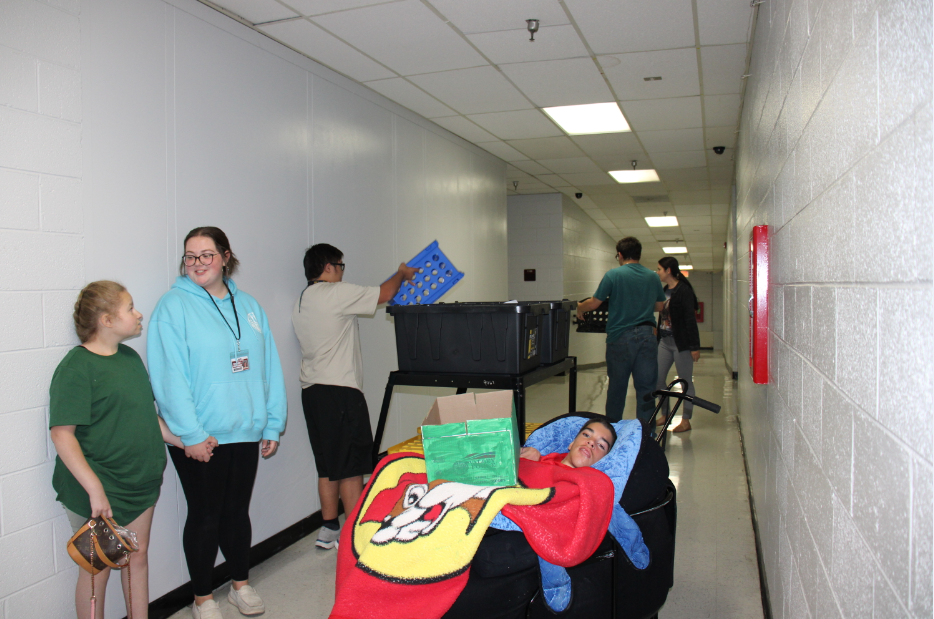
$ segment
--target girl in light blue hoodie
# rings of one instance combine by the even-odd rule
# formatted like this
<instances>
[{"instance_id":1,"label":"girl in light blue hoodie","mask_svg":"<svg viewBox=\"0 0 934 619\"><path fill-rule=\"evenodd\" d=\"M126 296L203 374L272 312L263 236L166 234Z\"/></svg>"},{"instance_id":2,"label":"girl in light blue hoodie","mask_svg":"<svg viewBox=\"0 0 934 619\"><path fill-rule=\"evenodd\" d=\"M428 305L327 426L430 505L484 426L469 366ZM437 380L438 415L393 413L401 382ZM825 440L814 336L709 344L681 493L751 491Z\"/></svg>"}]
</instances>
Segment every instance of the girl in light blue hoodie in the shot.
<instances>
[{"instance_id":1,"label":"girl in light blue hoodie","mask_svg":"<svg viewBox=\"0 0 934 619\"><path fill-rule=\"evenodd\" d=\"M215 227L197 227L185 238L185 253L180 266L181 275L156 306L150 322L147 345L150 376L159 412L172 432L181 438L184 448L168 448L188 501L188 515L182 540L195 597L192 613L194 619L221 619L221 610L213 599L212 575L218 547L224 552L234 582L227 599L246 616L264 613L264 603L248 582L251 529L249 506L260 453L267 458L274 454L286 422L287 404L285 386L276 346L263 309L253 297L239 290L231 277L239 264L223 231Z\"/></svg>"}]
</instances>

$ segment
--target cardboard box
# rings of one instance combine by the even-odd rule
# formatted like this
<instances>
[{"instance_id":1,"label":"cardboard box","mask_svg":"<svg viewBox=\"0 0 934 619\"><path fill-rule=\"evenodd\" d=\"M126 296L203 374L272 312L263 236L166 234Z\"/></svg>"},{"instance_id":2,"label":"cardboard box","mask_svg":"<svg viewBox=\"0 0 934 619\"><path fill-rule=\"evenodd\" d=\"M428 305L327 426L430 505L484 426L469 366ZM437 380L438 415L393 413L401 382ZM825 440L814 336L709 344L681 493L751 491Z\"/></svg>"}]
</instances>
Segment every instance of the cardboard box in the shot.
<instances>
[{"instance_id":1,"label":"cardboard box","mask_svg":"<svg viewBox=\"0 0 934 619\"><path fill-rule=\"evenodd\" d=\"M497 391L488 393L470 393L438 398L423 422L421 433L429 482L440 479L475 485L490 486L510 486L516 484L520 442L512 391Z\"/></svg>"}]
</instances>

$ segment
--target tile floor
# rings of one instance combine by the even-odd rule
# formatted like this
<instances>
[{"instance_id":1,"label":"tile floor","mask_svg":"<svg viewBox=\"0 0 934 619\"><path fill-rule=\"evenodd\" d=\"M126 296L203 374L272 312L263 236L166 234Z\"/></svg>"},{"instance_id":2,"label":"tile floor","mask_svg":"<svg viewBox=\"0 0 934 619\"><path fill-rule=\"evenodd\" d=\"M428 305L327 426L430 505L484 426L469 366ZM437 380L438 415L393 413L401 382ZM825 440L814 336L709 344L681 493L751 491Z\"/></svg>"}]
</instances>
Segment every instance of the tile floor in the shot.
<instances>
[{"instance_id":1,"label":"tile floor","mask_svg":"<svg viewBox=\"0 0 934 619\"><path fill-rule=\"evenodd\" d=\"M755 548L732 384L720 353L704 352L694 371L697 395L724 406L719 416L697 407L690 432L669 435L667 450L672 480L678 488L678 528L676 544L675 583L659 615L660 619L758 619L763 617ZM314 549L314 536L309 536L251 570L251 581L267 602L267 618L326 619L333 602L336 552ZM544 421L566 410L567 395L566 378L556 377L528 389L528 421ZM604 368L579 372L578 409L603 412L607 378ZM225 619L241 617L235 608L226 602L227 584L216 592ZM624 418L634 418L635 395L630 385ZM186 619L191 616L188 607L171 618Z\"/></svg>"}]
</instances>

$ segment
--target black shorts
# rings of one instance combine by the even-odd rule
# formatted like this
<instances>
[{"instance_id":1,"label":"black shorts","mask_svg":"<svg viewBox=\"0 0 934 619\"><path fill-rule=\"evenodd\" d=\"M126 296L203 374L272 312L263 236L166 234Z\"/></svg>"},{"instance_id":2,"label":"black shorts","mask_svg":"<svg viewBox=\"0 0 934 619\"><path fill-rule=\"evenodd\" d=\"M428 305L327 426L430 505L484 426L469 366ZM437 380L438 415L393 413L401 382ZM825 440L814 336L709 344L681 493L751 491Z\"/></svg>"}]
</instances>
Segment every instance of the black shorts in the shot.
<instances>
[{"instance_id":1,"label":"black shorts","mask_svg":"<svg viewBox=\"0 0 934 619\"><path fill-rule=\"evenodd\" d=\"M302 403L310 441L319 477L333 481L373 473L372 453L373 441L367 404L362 393L354 388L330 385L314 384L302 390Z\"/></svg>"}]
</instances>

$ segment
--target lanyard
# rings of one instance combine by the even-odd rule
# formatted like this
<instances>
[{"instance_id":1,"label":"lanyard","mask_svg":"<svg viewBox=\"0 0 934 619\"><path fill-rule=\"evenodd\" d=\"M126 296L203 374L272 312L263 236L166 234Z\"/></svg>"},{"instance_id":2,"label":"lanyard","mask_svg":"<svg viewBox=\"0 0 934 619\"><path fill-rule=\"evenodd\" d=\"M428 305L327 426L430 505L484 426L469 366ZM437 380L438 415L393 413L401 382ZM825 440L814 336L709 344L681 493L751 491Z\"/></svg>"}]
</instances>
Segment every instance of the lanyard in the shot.
<instances>
[{"instance_id":1,"label":"lanyard","mask_svg":"<svg viewBox=\"0 0 934 619\"><path fill-rule=\"evenodd\" d=\"M324 280L308 280L308 284L305 289L304 288L300 296L298 308L300 314L301 311L301 304L304 292L310 287L316 283L317 283Z\"/></svg>"},{"instance_id":2,"label":"lanyard","mask_svg":"<svg viewBox=\"0 0 934 619\"><path fill-rule=\"evenodd\" d=\"M241 328L239 322L239 318L237 314L234 297L225 281L224 283L230 297L238 331L234 333L233 329L215 302L212 295L206 290L205 291L231 332L234 336L236 340L238 353L240 350Z\"/></svg>"}]
</instances>

